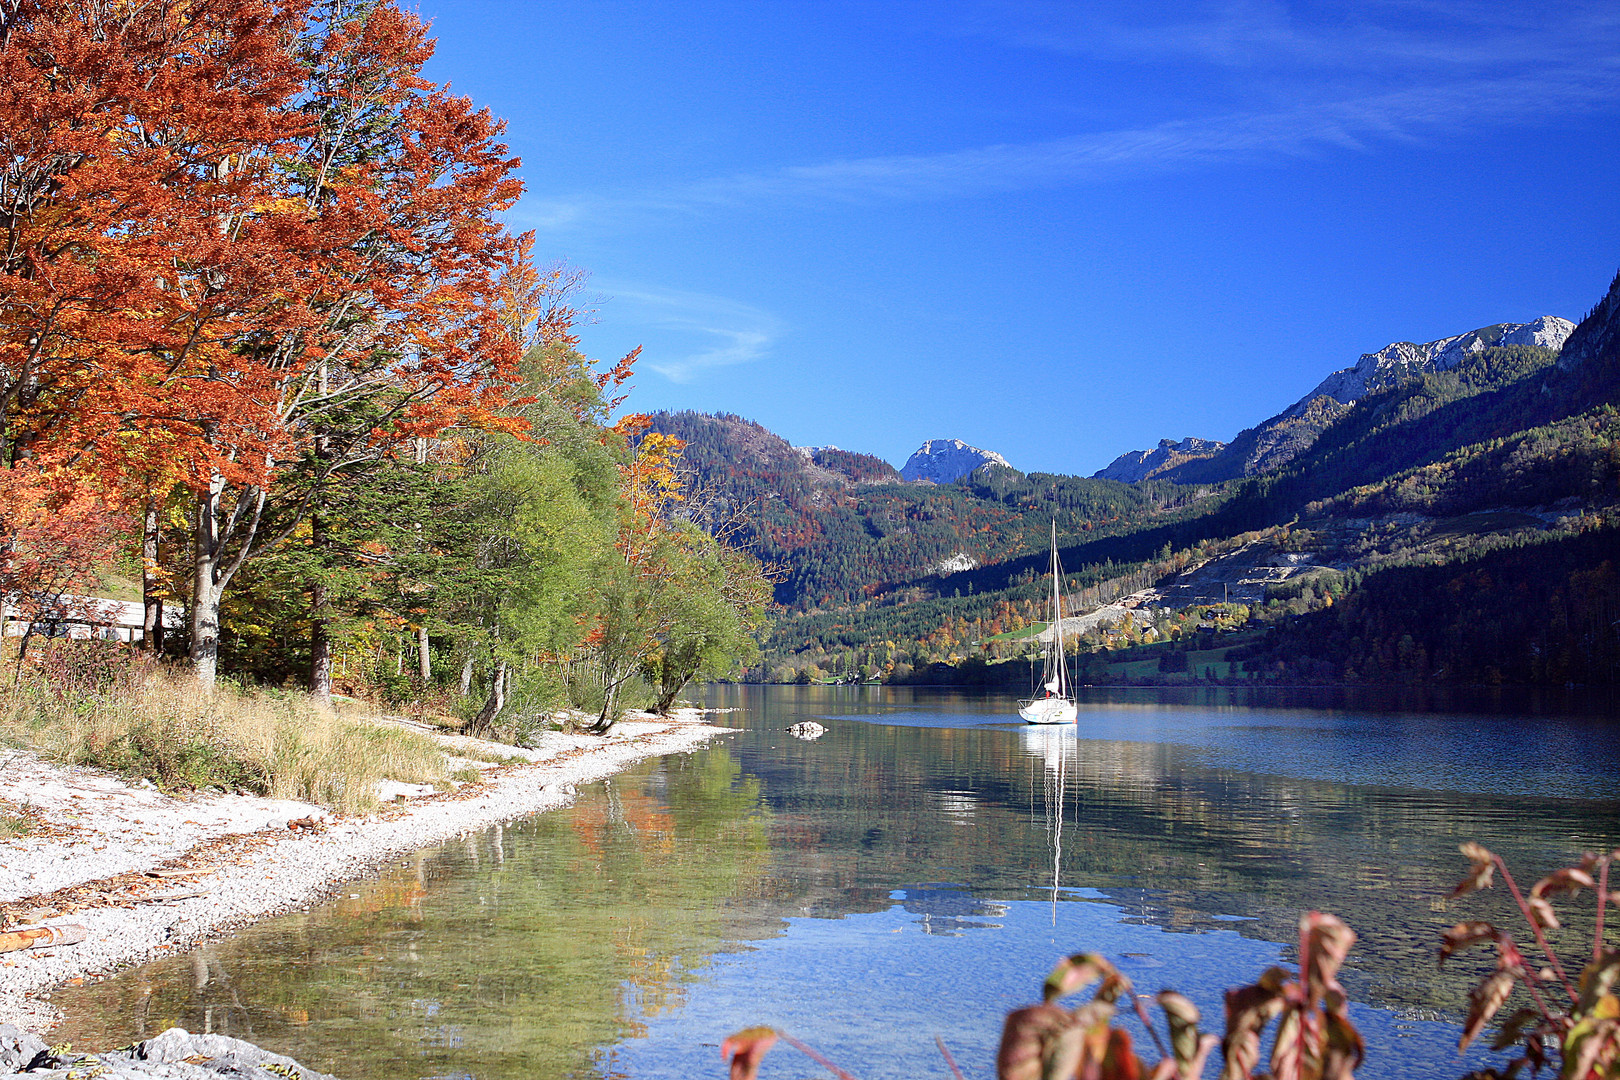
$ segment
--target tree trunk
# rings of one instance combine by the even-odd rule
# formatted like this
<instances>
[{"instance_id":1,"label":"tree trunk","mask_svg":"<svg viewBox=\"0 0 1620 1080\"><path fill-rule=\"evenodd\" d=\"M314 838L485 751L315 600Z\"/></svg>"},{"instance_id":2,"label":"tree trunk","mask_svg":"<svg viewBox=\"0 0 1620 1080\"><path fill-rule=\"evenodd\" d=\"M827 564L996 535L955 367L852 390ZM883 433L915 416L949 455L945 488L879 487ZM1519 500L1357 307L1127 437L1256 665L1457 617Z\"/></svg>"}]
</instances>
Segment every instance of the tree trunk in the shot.
<instances>
[{"instance_id":1,"label":"tree trunk","mask_svg":"<svg viewBox=\"0 0 1620 1080\"><path fill-rule=\"evenodd\" d=\"M618 719L617 705L620 689L629 674L619 675L614 667L604 662L603 672L604 704L601 712L595 723L587 729L588 733L597 734L606 734Z\"/></svg>"},{"instance_id":2,"label":"tree trunk","mask_svg":"<svg viewBox=\"0 0 1620 1080\"><path fill-rule=\"evenodd\" d=\"M424 689L431 683L431 664L429 635L426 625L417 627L418 660L420 680Z\"/></svg>"},{"instance_id":3,"label":"tree trunk","mask_svg":"<svg viewBox=\"0 0 1620 1080\"><path fill-rule=\"evenodd\" d=\"M161 655L163 648L163 600L158 576L161 530L159 499L150 496L146 504L143 528L143 566L142 579L144 607L142 649L155 655Z\"/></svg>"},{"instance_id":4,"label":"tree trunk","mask_svg":"<svg viewBox=\"0 0 1620 1080\"><path fill-rule=\"evenodd\" d=\"M216 474L212 479L208 491L199 496L196 513L195 560L190 623L190 658L197 681L204 690L212 691L216 682L220 617L220 593L221 553L219 549L219 499L224 480Z\"/></svg>"},{"instance_id":5,"label":"tree trunk","mask_svg":"<svg viewBox=\"0 0 1620 1080\"><path fill-rule=\"evenodd\" d=\"M330 628L330 588L318 579L311 587L310 613L311 617L311 664L309 680L309 692L318 704L330 708L332 701L332 648ZM327 538L320 514L312 514L310 518L311 530L311 545L316 555L317 575L324 570L324 554Z\"/></svg>"},{"instance_id":6,"label":"tree trunk","mask_svg":"<svg viewBox=\"0 0 1620 1080\"><path fill-rule=\"evenodd\" d=\"M669 710L676 698L690 682L697 672L698 664L666 664L661 674L659 696L653 710L660 715L668 715Z\"/></svg>"},{"instance_id":7,"label":"tree trunk","mask_svg":"<svg viewBox=\"0 0 1620 1080\"><path fill-rule=\"evenodd\" d=\"M507 661L500 661L497 665L492 681L490 694L484 705L466 728L465 733L474 737L488 738L494 735L494 721L506 705L506 689L508 666Z\"/></svg>"},{"instance_id":8,"label":"tree trunk","mask_svg":"<svg viewBox=\"0 0 1620 1080\"><path fill-rule=\"evenodd\" d=\"M332 653L329 621L324 617L329 605L329 589L323 584L315 584L311 590L311 663L309 681L309 692L318 704L329 708L332 703Z\"/></svg>"},{"instance_id":9,"label":"tree trunk","mask_svg":"<svg viewBox=\"0 0 1620 1080\"><path fill-rule=\"evenodd\" d=\"M465 658L460 675L460 696L464 698L469 696L475 667L474 658L470 655Z\"/></svg>"}]
</instances>

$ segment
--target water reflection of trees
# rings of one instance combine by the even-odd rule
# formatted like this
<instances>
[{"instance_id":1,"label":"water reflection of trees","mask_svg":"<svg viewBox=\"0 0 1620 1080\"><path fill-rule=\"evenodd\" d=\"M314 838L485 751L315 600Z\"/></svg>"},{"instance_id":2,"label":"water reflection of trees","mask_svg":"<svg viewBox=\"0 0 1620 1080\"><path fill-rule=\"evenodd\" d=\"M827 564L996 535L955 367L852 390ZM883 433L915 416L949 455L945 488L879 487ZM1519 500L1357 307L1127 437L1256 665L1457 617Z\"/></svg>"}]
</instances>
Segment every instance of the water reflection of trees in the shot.
<instances>
[{"instance_id":1,"label":"water reflection of trees","mask_svg":"<svg viewBox=\"0 0 1620 1080\"><path fill-rule=\"evenodd\" d=\"M174 1025L250 1038L343 1077L476 1073L479 1077L596 1076L612 1069L594 1050L640 1033L646 1020L681 1003L688 984L725 942L776 931L778 920L760 926L726 900L756 893L769 862L767 817L760 807L758 782L741 776L736 760L719 748L707 754L674 758L585 792L574 810L472 835L387 867L375 879L350 888L360 898L278 919L180 957L57 995L69 1018L65 1031L80 1045L121 1045Z\"/></svg>"}]
</instances>

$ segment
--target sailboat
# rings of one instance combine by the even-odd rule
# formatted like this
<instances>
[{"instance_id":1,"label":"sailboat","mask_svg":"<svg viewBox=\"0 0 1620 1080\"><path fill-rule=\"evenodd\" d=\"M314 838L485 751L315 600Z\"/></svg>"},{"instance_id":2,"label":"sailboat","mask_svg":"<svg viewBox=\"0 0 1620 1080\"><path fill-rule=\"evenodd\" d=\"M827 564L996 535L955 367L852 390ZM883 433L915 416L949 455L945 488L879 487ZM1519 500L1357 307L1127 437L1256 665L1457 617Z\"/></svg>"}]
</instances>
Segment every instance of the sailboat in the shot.
<instances>
[{"instance_id":1,"label":"sailboat","mask_svg":"<svg viewBox=\"0 0 1620 1080\"><path fill-rule=\"evenodd\" d=\"M1034 724L1062 724L1076 722L1077 713L1063 640L1063 612L1061 592L1062 573L1058 555L1054 520L1052 525L1051 558L1053 588L1052 603L1051 639L1046 643L1044 669L1035 694L1032 698L1020 702L1019 714L1027 722Z\"/></svg>"}]
</instances>

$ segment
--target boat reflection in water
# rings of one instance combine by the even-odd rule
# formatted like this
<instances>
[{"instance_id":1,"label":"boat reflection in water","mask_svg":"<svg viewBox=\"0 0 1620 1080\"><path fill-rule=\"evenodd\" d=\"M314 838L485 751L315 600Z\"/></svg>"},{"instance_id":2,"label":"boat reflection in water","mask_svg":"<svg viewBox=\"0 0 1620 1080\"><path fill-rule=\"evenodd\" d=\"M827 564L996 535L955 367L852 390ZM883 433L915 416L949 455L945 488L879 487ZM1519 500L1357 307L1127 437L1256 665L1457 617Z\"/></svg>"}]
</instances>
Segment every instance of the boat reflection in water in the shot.
<instances>
[{"instance_id":1,"label":"boat reflection in water","mask_svg":"<svg viewBox=\"0 0 1620 1080\"><path fill-rule=\"evenodd\" d=\"M1043 772L1039 803L1042 808L1048 848L1052 857L1051 893L1052 923L1056 927L1058 899L1061 887L1062 839L1068 779L1078 752L1076 733L1073 725L1026 727L1020 731L1024 751L1028 755L1032 768L1038 760Z\"/></svg>"}]
</instances>

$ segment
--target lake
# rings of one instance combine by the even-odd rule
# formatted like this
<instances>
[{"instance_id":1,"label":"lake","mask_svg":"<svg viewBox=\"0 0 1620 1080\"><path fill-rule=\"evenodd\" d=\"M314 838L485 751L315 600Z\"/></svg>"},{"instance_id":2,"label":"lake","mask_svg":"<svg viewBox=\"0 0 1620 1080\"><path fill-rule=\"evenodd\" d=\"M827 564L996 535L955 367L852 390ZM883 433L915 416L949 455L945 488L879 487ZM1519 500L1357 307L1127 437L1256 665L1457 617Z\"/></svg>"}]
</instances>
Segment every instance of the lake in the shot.
<instances>
[{"instance_id":1,"label":"lake","mask_svg":"<svg viewBox=\"0 0 1620 1080\"><path fill-rule=\"evenodd\" d=\"M1463 918L1513 919L1501 889L1453 902L1446 895L1467 869L1456 845L1477 839L1506 857L1524 885L1586 851L1620 846L1620 732L1605 703L1584 710L1499 700L1448 704L1223 690L1095 691L1073 729L1017 724L1012 698L903 687L718 687L705 694L732 732L701 751L657 761L581 790L576 805L421 851L342 891L339 899L53 998L69 1015L57 1038L102 1049L176 1025L244 1037L342 1077L724 1077L717 1044L734 1030L761 1023L787 1030L864 1080L946 1074L933 1040L942 1038L969 1077L990 1077L1003 1013L1035 999L1052 963L1073 951L1103 952L1145 993L1177 988L1203 1008L1207 1030L1220 1032L1221 992L1291 958L1302 910L1333 911L1361 934L1343 978L1369 1049L1360 1077L1459 1077L1489 1057L1454 1050L1468 990L1491 961L1483 951L1435 968L1438 932ZM766 1058L767 1078L827 1075L785 1044ZM1591 894L1562 903L1570 952L1590 926ZM796 740L784 729L806 719L828 728L817 741Z\"/></svg>"}]
</instances>

